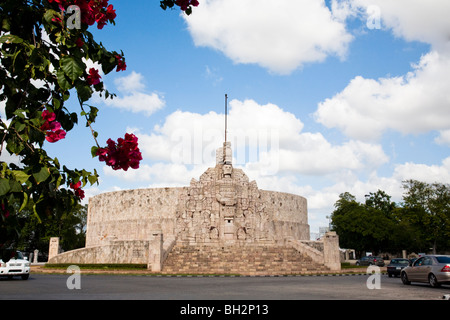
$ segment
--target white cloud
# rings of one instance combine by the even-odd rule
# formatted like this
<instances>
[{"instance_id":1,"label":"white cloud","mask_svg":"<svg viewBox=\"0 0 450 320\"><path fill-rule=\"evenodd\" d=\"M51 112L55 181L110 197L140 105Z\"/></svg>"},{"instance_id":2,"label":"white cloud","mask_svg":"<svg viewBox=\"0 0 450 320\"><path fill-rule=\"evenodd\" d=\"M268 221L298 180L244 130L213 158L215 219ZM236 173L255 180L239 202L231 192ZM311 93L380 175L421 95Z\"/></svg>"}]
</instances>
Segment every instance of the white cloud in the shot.
<instances>
[{"instance_id":1,"label":"white cloud","mask_svg":"<svg viewBox=\"0 0 450 320\"><path fill-rule=\"evenodd\" d=\"M448 17L450 10L450 2L447 0L394 0L350 0L353 6L358 6L366 9L371 6L379 6L380 18L384 27L391 29L396 36L401 37L409 41L419 41L431 44L435 50L440 50L448 46L450 38L450 20Z\"/></svg>"},{"instance_id":2,"label":"white cloud","mask_svg":"<svg viewBox=\"0 0 450 320\"><path fill-rule=\"evenodd\" d=\"M413 66L414 70L406 75L401 77L373 79L366 79L360 76L355 77L344 90L319 104L318 108L314 116L317 121L330 128L340 128L348 137L367 140L379 138L383 132L389 129L393 129L405 134L416 133L422 133L435 130L450 130L450 90L450 80L448 76L450 72L450 56L433 51L423 56L418 64Z\"/></svg>"},{"instance_id":3,"label":"white cloud","mask_svg":"<svg viewBox=\"0 0 450 320\"><path fill-rule=\"evenodd\" d=\"M137 92L141 91L145 89L144 79L143 75L134 71L131 71L133 72L129 75L125 77L115 78L114 82L117 88L122 92Z\"/></svg>"},{"instance_id":4,"label":"white cloud","mask_svg":"<svg viewBox=\"0 0 450 320\"><path fill-rule=\"evenodd\" d=\"M429 183L435 183L433 182L444 183L449 183L450 179L450 157L443 160L441 165L432 165L418 164L410 162L396 166L394 176L398 180L406 180L413 179Z\"/></svg>"},{"instance_id":5,"label":"white cloud","mask_svg":"<svg viewBox=\"0 0 450 320\"><path fill-rule=\"evenodd\" d=\"M236 63L257 64L275 73L288 74L306 63L323 61L328 55L335 55L341 58L345 57L347 49L352 37L345 29L345 24L334 17L323 0L264 0L252 1L230 0L204 0L194 13L185 19L190 33L196 45L210 47L222 52Z\"/></svg>"},{"instance_id":6,"label":"white cloud","mask_svg":"<svg viewBox=\"0 0 450 320\"><path fill-rule=\"evenodd\" d=\"M103 101L106 105L135 113L142 113L148 116L161 109L165 106L164 98L157 93L156 92L150 93L145 92L145 84L143 83L144 77L140 74L133 71L130 75L115 79L115 84L119 92L118 96L113 99L107 99ZM119 95L123 94L123 96Z\"/></svg>"},{"instance_id":7,"label":"white cloud","mask_svg":"<svg viewBox=\"0 0 450 320\"><path fill-rule=\"evenodd\" d=\"M370 172L387 162L388 158L379 145L356 141L349 141L339 145L333 145L320 133L302 132L303 123L292 114L273 104L260 105L253 100L238 101L233 99L230 103L228 141L231 141L234 153L233 164L241 167L252 176L259 177L277 175L288 176L294 174L301 174L315 176L331 174L344 170L352 170L360 172ZM168 116L162 126L156 126L150 134L134 130L139 139L140 146L144 159L186 167L199 166L204 168L215 165L215 150L221 146L224 139L224 115L213 112L205 114L177 111ZM150 179L150 174L138 174L137 179L145 180Z\"/></svg>"},{"instance_id":8,"label":"white cloud","mask_svg":"<svg viewBox=\"0 0 450 320\"><path fill-rule=\"evenodd\" d=\"M440 130L440 134L435 140L435 142L438 144L445 145L450 147L450 130L442 130L441 132Z\"/></svg>"},{"instance_id":9,"label":"white cloud","mask_svg":"<svg viewBox=\"0 0 450 320\"><path fill-rule=\"evenodd\" d=\"M164 163L157 163L152 165L144 164L137 169L125 171L119 170L115 171L109 167L105 166L103 169L104 175L115 177L127 181L141 181L150 183L146 186L155 188L162 187L179 187L188 186L192 178L198 179L202 173L207 169L203 166L197 166L190 168L182 164Z\"/></svg>"}]
</instances>

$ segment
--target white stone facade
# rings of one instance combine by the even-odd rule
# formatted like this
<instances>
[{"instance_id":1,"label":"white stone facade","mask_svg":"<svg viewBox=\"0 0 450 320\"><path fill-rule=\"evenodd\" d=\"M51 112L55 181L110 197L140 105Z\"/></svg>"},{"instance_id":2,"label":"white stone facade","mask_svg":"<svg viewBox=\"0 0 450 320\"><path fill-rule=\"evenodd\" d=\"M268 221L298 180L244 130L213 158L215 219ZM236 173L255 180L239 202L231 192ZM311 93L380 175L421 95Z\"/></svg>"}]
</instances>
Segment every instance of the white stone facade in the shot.
<instances>
[{"instance_id":1,"label":"white stone facade","mask_svg":"<svg viewBox=\"0 0 450 320\"><path fill-rule=\"evenodd\" d=\"M90 199L88 213L86 247L106 245L113 241L149 240L152 230L160 229L166 238L199 243L216 243L233 240L251 242L263 240L284 240L288 239L309 240L309 226L307 222L307 203L305 198L292 194L259 190L255 181L250 182L241 169L232 169L231 175L224 175L224 165L219 164L214 168L209 168L198 180L192 179L189 187L177 188L138 189L101 194Z\"/></svg>"}]
</instances>

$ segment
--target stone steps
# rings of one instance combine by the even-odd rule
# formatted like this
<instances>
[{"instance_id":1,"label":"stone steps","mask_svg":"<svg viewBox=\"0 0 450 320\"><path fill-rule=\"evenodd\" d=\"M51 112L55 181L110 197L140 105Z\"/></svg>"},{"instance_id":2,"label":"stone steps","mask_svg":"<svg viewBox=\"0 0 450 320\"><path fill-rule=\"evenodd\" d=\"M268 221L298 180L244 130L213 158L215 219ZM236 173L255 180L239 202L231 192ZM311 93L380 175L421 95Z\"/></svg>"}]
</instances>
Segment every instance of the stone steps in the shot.
<instances>
[{"instance_id":1,"label":"stone steps","mask_svg":"<svg viewBox=\"0 0 450 320\"><path fill-rule=\"evenodd\" d=\"M162 273L175 274L230 274L253 275L276 275L309 273L319 271L324 271L329 270L325 267L313 262L311 258L301 253L295 249L283 246L271 245L243 245L238 246L230 245L211 246L205 245L196 245L176 244L169 254L163 265Z\"/></svg>"}]
</instances>

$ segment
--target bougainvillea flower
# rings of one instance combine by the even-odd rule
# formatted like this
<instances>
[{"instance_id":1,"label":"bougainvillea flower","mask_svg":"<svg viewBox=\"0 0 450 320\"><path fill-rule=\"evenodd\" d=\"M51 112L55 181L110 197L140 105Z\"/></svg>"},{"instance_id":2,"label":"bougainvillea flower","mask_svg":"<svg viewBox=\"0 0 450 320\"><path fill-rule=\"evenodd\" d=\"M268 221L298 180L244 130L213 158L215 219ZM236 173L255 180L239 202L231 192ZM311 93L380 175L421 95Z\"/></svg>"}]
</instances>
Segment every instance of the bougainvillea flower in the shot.
<instances>
[{"instance_id":1,"label":"bougainvillea flower","mask_svg":"<svg viewBox=\"0 0 450 320\"><path fill-rule=\"evenodd\" d=\"M89 70L89 74L87 77L87 81L89 85L96 85L99 83L100 83L101 76L99 74L98 70L97 70L94 68L90 68Z\"/></svg>"},{"instance_id":2,"label":"bougainvillea flower","mask_svg":"<svg viewBox=\"0 0 450 320\"><path fill-rule=\"evenodd\" d=\"M76 196L81 199L84 199L85 195L84 190L81 189L81 181L80 181L76 183L70 183L70 189L71 187L74 191Z\"/></svg>"},{"instance_id":3,"label":"bougainvillea flower","mask_svg":"<svg viewBox=\"0 0 450 320\"><path fill-rule=\"evenodd\" d=\"M42 116L44 120L49 121L54 121L56 118L56 114L47 110L45 110L42 112Z\"/></svg>"},{"instance_id":4,"label":"bougainvillea flower","mask_svg":"<svg viewBox=\"0 0 450 320\"><path fill-rule=\"evenodd\" d=\"M4 217L7 218L10 216L10 212L7 207L4 203L1 203L0 209Z\"/></svg>"},{"instance_id":5,"label":"bougainvillea flower","mask_svg":"<svg viewBox=\"0 0 450 320\"><path fill-rule=\"evenodd\" d=\"M111 21L112 19L113 21L116 17L115 8L114 10L113 5L109 5L106 10L106 18Z\"/></svg>"},{"instance_id":6,"label":"bougainvillea flower","mask_svg":"<svg viewBox=\"0 0 450 320\"><path fill-rule=\"evenodd\" d=\"M89 26L94 25L97 21L97 28L102 29L106 25L108 21L113 21L116 17L115 8L114 10L113 5L109 5L108 2L110 0L49 0L50 3L56 3L61 11L64 12L68 6L73 5L80 7L81 22ZM56 21L54 22L61 22L61 19L55 17Z\"/></svg>"},{"instance_id":7,"label":"bougainvillea flower","mask_svg":"<svg viewBox=\"0 0 450 320\"><path fill-rule=\"evenodd\" d=\"M74 184L75 183L70 183L70 187L73 189L77 189L81 187L81 181L78 182Z\"/></svg>"},{"instance_id":8,"label":"bougainvillea flower","mask_svg":"<svg viewBox=\"0 0 450 320\"><path fill-rule=\"evenodd\" d=\"M117 67L116 71L118 72L121 71L125 71L127 67L125 61L124 61L122 56L119 55L115 55L117 62Z\"/></svg>"},{"instance_id":9,"label":"bougainvillea flower","mask_svg":"<svg viewBox=\"0 0 450 320\"><path fill-rule=\"evenodd\" d=\"M61 124L57 121L55 121L56 117L55 113L51 112L45 109L42 113L42 117L45 121L43 125L39 128L46 133L46 140L51 143L54 143L60 140L65 138L66 134L66 132L65 131L61 129Z\"/></svg>"},{"instance_id":10,"label":"bougainvillea flower","mask_svg":"<svg viewBox=\"0 0 450 320\"><path fill-rule=\"evenodd\" d=\"M60 130L46 132L48 133L46 135L46 140L51 143L54 143L65 138L66 134L67 133L63 130L58 129Z\"/></svg>"},{"instance_id":11,"label":"bougainvillea flower","mask_svg":"<svg viewBox=\"0 0 450 320\"><path fill-rule=\"evenodd\" d=\"M195 6L195 7L199 5L199 2L196 0L176 0L175 4L179 6L182 11L186 11L190 5Z\"/></svg>"},{"instance_id":12,"label":"bougainvillea flower","mask_svg":"<svg viewBox=\"0 0 450 320\"><path fill-rule=\"evenodd\" d=\"M80 48L84 45L84 40L83 42L82 38L77 38L76 42L76 46Z\"/></svg>"},{"instance_id":13,"label":"bougainvillea flower","mask_svg":"<svg viewBox=\"0 0 450 320\"><path fill-rule=\"evenodd\" d=\"M107 147L103 148L99 148L96 153L100 161L103 161L114 170L122 169L126 171L130 168L137 169L139 168L139 164L142 159L141 153L138 147L138 138L134 134L130 134L126 133L124 139L120 138L115 143L112 139L108 139L107 143Z\"/></svg>"}]
</instances>

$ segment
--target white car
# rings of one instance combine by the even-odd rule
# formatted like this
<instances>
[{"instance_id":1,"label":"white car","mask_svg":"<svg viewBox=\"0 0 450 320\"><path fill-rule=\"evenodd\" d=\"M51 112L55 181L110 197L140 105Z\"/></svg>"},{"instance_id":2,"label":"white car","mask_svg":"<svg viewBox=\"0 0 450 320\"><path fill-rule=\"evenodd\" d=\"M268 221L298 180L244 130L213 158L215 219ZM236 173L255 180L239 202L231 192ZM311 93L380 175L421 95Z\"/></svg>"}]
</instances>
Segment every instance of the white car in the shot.
<instances>
[{"instance_id":1,"label":"white car","mask_svg":"<svg viewBox=\"0 0 450 320\"><path fill-rule=\"evenodd\" d=\"M21 276L22 280L26 280L29 278L30 270L30 262L25 258L23 256L21 252L17 251L15 255L5 263L1 258L0 261L0 277L5 276L11 278L14 276Z\"/></svg>"}]
</instances>

